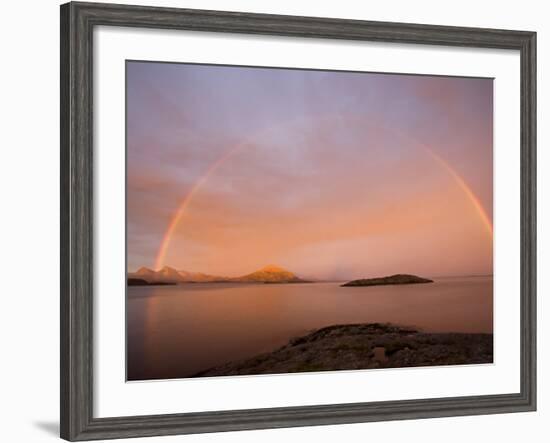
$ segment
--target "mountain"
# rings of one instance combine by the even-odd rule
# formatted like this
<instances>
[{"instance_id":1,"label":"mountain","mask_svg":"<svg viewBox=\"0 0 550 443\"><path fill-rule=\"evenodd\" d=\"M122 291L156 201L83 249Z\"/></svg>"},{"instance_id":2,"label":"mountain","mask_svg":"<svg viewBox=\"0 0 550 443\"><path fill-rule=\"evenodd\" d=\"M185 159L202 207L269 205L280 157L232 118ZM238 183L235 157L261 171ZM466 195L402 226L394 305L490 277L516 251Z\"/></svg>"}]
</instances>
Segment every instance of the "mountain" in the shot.
<instances>
[{"instance_id":1,"label":"mountain","mask_svg":"<svg viewBox=\"0 0 550 443\"><path fill-rule=\"evenodd\" d=\"M144 267L139 268L135 273L128 273L128 278L142 279L150 283L155 282L181 283L190 282L203 282L228 281L228 279L224 277L214 276L202 273L195 273L182 270L177 270L171 267L166 266L157 271Z\"/></svg>"},{"instance_id":2,"label":"mountain","mask_svg":"<svg viewBox=\"0 0 550 443\"><path fill-rule=\"evenodd\" d=\"M227 278L225 277L211 275L199 272L195 272L179 271L180 275L183 279L183 281L194 282L220 282L227 281Z\"/></svg>"},{"instance_id":3,"label":"mountain","mask_svg":"<svg viewBox=\"0 0 550 443\"><path fill-rule=\"evenodd\" d=\"M141 267L134 273L129 273L128 277L132 276L133 278L142 279L146 281L148 281L155 280L157 276L156 277L156 272L146 267Z\"/></svg>"},{"instance_id":4,"label":"mountain","mask_svg":"<svg viewBox=\"0 0 550 443\"><path fill-rule=\"evenodd\" d=\"M285 269L274 265L268 265L259 270L243 276L231 279L232 281L241 282L252 282L275 283L293 283L306 282L296 276L296 275Z\"/></svg>"},{"instance_id":5,"label":"mountain","mask_svg":"<svg viewBox=\"0 0 550 443\"><path fill-rule=\"evenodd\" d=\"M164 266L161 270L156 273L157 275L157 281L172 282L176 282L181 281L182 277L179 272L175 269L167 266Z\"/></svg>"},{"instance_id":6,"label":"mountain","mask_svg":"<svg viewBox=\"0 0 550 443\"><path fill-rule=\"evenodd\" d=\"M305 280L301 279L286 269L273 265L269 265L252 273L233 278L206 274L198 272L190 272L183 270L179 270L166 266L157 271L144 267L139 268L135 273L128 273L128 279L138 279L143 280L149 283L155 282L172 283L191 283L214 282L263 283L296 283L305 282Z\"/></svg>"}]
</instances>

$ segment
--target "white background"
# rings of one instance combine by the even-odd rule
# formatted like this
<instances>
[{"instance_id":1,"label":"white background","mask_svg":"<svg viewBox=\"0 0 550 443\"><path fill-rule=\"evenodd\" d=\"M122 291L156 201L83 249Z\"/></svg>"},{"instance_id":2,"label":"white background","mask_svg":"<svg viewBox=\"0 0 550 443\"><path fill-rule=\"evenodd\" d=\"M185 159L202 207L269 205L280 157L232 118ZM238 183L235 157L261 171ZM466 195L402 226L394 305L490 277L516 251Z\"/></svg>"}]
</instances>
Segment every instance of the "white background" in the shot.
<instances>
[{"instance_id":1,"label":"white background","mask_svg":"<svg viewBox=\"0 0 550 443\"><path fill-rule=\"evenodd\" d=\"M0 238L3 307L0 318L2 359L0 372L2 417L2 441L38 442L56 439L58 424L58 287L58 193L59 189L58 136L59 14L57 1L29 1L3 4L2 51L0 107L2 114L0 181L2 212ZM550 394L544 374L548 372L550 352L544 345L550 328L540 320L548 314L544 297L550 282L543 272L548 266L546 250L550 237L542 228L550 222L550 200L545 195L550 179L542 173L550 169L550 154L544 148L550 141L543 123L550 120L548 86L541 80L549 75L550 17L544 9L545 2L526 1L510 3L498 1L448 3L423 1L364 2L356 1L323 2L291 1L264 2L228 0L205 0L201 1L161 1L158 5L394 21L538 30L539 164L539 411L534 413L336 426L150 439L145 441L226 442L243 442L293 440L393 441L454 442L490 440L507 442L527 440L544 441L545 426L550 418L549 408Z\"/></svg>"}]
</instances>

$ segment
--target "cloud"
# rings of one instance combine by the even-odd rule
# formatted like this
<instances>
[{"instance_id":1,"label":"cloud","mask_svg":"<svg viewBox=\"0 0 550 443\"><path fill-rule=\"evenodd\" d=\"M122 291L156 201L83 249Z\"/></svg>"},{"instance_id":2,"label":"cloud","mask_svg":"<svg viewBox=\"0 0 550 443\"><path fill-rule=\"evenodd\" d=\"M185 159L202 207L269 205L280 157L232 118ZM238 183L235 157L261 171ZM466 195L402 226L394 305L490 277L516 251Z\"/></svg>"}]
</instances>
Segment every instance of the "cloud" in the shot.
<instances>
[{"instance_id":1,"label":"cloud","mask_svg":"<svg viewBox=\"0 0 550 443\"><path fill-rule=\"evenodd\" d=\"M167 68L140 66L128 92L140 97L131 102L141 108L128 114L128 253L130 266L152 263L170 220L184 200L187 208L171 239L165 261L174 267L225 275L238 275L274 262L310 276L336 278L415 269L424 274L485 273L492 269L492 244L474 207L450 175L420 147L427 144L458 171L481 198L487 210L492 206L492 144L491 83L487 81L445 78L307 72L278 70L225 69L172 65Z\"/></svg>"}]
</instances>

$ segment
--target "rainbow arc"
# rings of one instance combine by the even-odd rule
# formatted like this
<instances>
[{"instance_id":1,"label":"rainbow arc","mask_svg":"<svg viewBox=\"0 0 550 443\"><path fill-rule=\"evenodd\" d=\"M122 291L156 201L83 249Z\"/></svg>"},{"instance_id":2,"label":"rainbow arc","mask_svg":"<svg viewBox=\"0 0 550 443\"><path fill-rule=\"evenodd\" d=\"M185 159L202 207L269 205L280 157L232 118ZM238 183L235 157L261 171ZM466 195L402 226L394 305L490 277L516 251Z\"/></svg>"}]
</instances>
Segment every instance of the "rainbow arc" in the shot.
<instances>
[{"instance_id":1,"label":"rainbow arc","mask_svg":"<svg viewBox=\"0 0 550 443\"><path fill-rule=\"evenodd\" d=\"M209 166L200 178L183 198L180 204L172 216L166 229L159 247L155 262L155 269L161 269L165 264L165 259L174 233L182 220L184 215L198 192L205 184L208 180L224 163L243 150L250 147L255 146L255 144L250 142L251 138L247 138L246 140L229 149L213 163ZM493 226L489 217L482 203L460 174L446 161L432 149L425 145L405 135L393 128L382 123L380 124L399 136L412 142L426 152L430 158L448 174L470 202L478 215L484 229L492 241L493 236ZM272 126L269 130L273 130Z\"/></svg>"}]
</instances>

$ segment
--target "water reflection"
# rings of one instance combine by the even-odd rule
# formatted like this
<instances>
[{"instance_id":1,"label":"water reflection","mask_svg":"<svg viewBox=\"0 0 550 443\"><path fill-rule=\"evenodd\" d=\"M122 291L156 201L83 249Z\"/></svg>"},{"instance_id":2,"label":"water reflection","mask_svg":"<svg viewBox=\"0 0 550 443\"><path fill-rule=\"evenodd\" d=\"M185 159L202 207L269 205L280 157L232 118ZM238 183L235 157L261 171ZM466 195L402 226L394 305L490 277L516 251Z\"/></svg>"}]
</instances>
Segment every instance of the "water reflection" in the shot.
<instances>
[{"instance_id":1,"label":"water reflection","mask_svg":"<svg viewBox=\"0 0 550 443\"><path fill-rule=\"evenodd\" d=\"M127 358L129 380L185 377L210 367L269 351L286 343L290 338L330 324L364 322L385 322L418 327L431 332L493 332L493 284L492 277L472 277L438 279L431 285L384 286L356 288L341 288L338 283L321 283L282 285L192 284L178 286L128 287L128 305Z\"/></svg>"}]
</instances>

